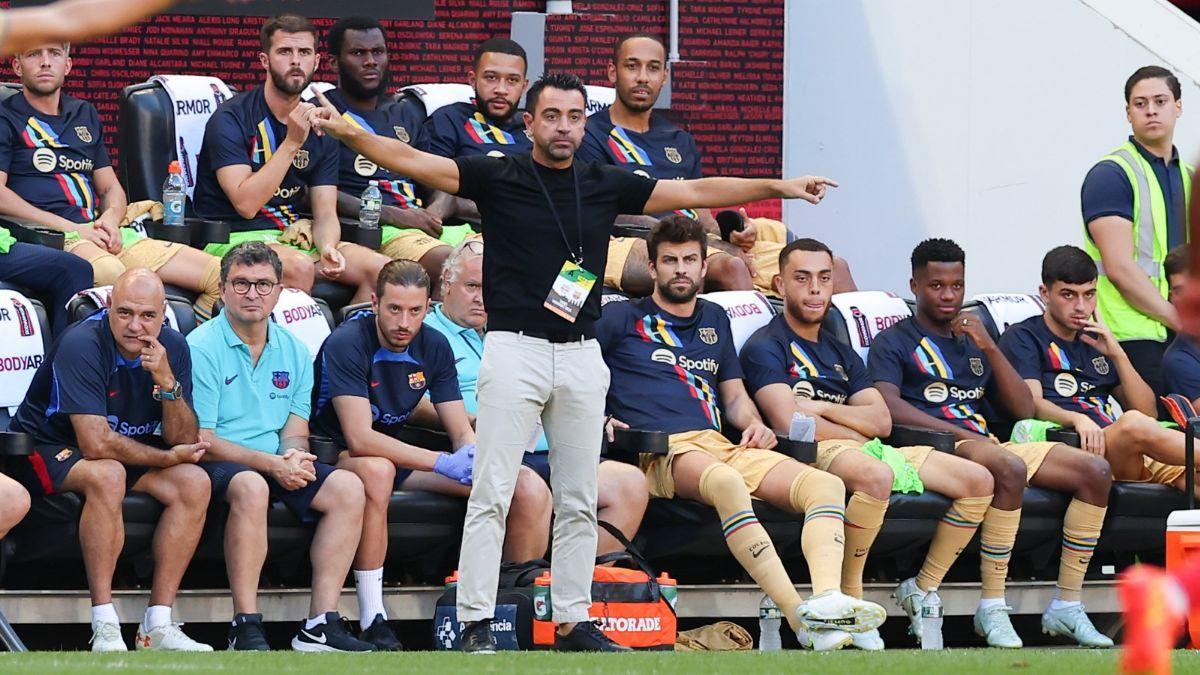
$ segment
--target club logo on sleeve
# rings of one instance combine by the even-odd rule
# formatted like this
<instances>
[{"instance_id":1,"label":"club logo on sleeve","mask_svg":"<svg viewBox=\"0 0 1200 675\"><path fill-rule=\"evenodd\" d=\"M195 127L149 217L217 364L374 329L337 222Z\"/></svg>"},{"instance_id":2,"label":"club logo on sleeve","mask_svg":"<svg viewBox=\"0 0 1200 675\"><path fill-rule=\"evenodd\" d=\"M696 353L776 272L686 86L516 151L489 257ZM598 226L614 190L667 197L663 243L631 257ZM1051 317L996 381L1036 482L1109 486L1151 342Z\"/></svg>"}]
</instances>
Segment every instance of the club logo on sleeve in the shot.
<instances>
[{"instance_id":1,"label":"club logo on sleeve","mask_svg":"<svg viewBox=\"0 0 1200 675\"><path fill-rule=\"evenodd\" d=\"M677 148L668 146L664 148L666 158L673 163L678 164L682 162L682 157Z\"/></svg>"},{"instance_id":2,"label":"club logo on sleeve","mask_svg":"<svg viewBox=\"0 0 1200 675\"><path fill-rule=\"evenodd\" d=\"M984 366L981 358L977 357L971 357L969 360L969 365L972 373L978 377L984 375Z\"/></svg>"},{"instance_id":3,"label":"club logo on sleeve","mask_svg":"<svg viewBox=\"0 0 1200 675\"><path fill-rule=\"evenodd\" d=\"M373 176L377 171L379 167L361 154L356 156L354 162L354 170L358 175L366 177Z\"/></svg>"},{"instance_id":4,"label":"club logo on sleeve","mask_svg":"<svg viewBox=\"0 0 1200 675\"><path fill-rule=\"evenodd\" d=\"M294 167L299 170L304 170L309 165L310 157L309 151L303 149L298 151L292 161Z\"/></svg>"},{"instance_id":5,"label":"club logo on sleeve","mask_svg":"<svg viewBox=\"0 0 1200 675\"><path fill-rule=\"evenodd\" d=\"M1079 384L1075 377L1070 373L1063 372L1058 374L1054 379L1054 389L1061 397L1071 397L1077 394L1079 390Z\"/></svg>"},{"instance_id":6,"label":"club logo on sleeve","mask_svg":"<svg viewBox=\"0 0 1200 675\"><path fill-rule=\"evenodd\" d=\"M85 143L91 143L93 139L89 129L85 126L78 126L74 128L75 133L80 140Z\"/></svg>"},{"instance_id":7,"label":"club logo on sleeve","mask_svg":"<svg viewBox=\"0 0 1200 675\"><path fill-rule=\"evenodd\" d=\"M848 381L848 376L843 367L841 363L835 363L833 366L835 370L838 374L844 381Z\"/></svg>"},{"instance_id":8,"label":"club logo on sleeve","mask_svg":"<svg viewBox=\"0 0 1200 675\"><path fill-rule=\"evenodd\" d=\"M426 384L426 379L423 370L408 374L408 384L411 389L415 390L419 390L424 388Z\"/></svg>"},{"instance_id":9,"label":"club logo on sleeve","mask_svg":"<svg viewBox=\"0 0 1200 675\"><path fill-rule=\"evenodd\" d=\"M272 384L278 389L286 389L290 383L290 375L289 371L273 371Z\"/></svg>"},{"instance_id":10,"label":"club logo on sleeve","mask_svg":"<svg viewBox=\"0 0 1200 675\"><path fill-rule=\"evenodd\" d=\"M397 139L405 143L409 143L411 139L409 134L404 126L397 125L393 127Z\"/></svg>"},{"instance_id":11,"label":"club logo on sleeve","mask_svg":"<svg viewBox=\"0 0 1200 675\"><path fill-rule=\"evenodd\" d=\"M497 150L492 150L487 153L488 157L500 158L504 157L504 152Z\"/></svg>"},{"instance_id":12,"label":"club logo on sleeve","mask_svg":"<svg viewBox=\"0 0 1200 675\"><path fill-rule=\"evenodd\" d=\"M527 129L523 129L524 134L528 140L533 141L533 136L531 130Z\"/></svg>"},{"instance_id":13,"label":"club logo on sleeve","mask_svg":"<svg viewBox=\"0 0 1200 675\"><path fill-rule=\"evenodd\" d=\"M702 342L708 345L716 344L718 340L718 335L714 327L700 327L698 330L698 336Z\"/></svg>"},{"instance_id":14,"label":"club logo on sleeve","mask_svg":"<svg viewBox=\"0 0 1200 675\"><path fill-rule=\"evenodd\" d=\"M1107 375L1110 371L1109 364L1105 356L1101 355L1092 359L1092 364L1097 373L1102 376Z\"/></svg>"},{"instance_id":15,"label":"club logo on sleeve","mask_svg":"<svg viewBox=\"0 0 1200 675\"><path fill-rule=\"evenodd\" d=\"M32 155L32 162L34 167L40 172L47 173L53 171L57 163L57 158L54 152L47 148L37 148Z\"/></svg>"},{"instance_id":16,"label":"club logo on sleeve","mask_svg":"<svg viewBox=\"0 0 1200 675\"><path fill-rule=\"evenodd\" d=\"M925 387L923 394L925 399L932 403L941 403L946 401L949 396L949 391L947 385L942 382L933 382Z\"/></svg>"},{"instance_id":17,"label":"club logo on sleeve","mask_svg":"<svg viewBox=\"0 0 1200 675\"><path fill-rule=\"evenodd\" d=\"M800 380L793 386L792 390L795 397L803 399L813 399L815 395L815 389L811 382L807 380Z\"/></svg>"}]
</instances>

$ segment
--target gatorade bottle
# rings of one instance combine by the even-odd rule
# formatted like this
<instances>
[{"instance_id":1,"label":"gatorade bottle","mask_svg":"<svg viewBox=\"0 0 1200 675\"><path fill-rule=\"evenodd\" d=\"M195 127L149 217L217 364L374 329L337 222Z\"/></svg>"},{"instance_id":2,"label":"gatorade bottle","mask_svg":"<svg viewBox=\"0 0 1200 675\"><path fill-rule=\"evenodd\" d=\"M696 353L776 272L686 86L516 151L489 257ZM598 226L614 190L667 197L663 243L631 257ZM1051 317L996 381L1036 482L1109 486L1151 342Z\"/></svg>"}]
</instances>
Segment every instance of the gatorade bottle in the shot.
<instances>
[{"instance_id":1,"label":"gatorade bottle","mask_svg":"<svg viewBox=\"0 0 1200 675\"><path fill-rule=\"evenodd\" d=\"M662 572L657 580L663 597L674 610L677 604L677 581L673 579L666 573Z\"/></svg>"},{"instance_id":2,"label":"gatorade bottle","mask_svg":"<svg viewBox=\"0 0 1200 675\"><path fill-rule=\"evenodd\" d=\"M551 577L549 571L544 571L536 578L534 586L533 611L535 621L551 621L552 617L551 602Z\"/></svg>"},{"instance_id":3,"label":"gatorade bottle","mask_svg":"<svg viewBox=\"0 0 1200 675\"><path fill-rule=\"evenodd\" d=\"M169 226L184 226L184 206L186 198L186 189L180 164L177 160L170 163L167 177L164 183L162 199L164 210L163 223Z\"/></svg>"},{"instance_id":4,"label":"gatorade bottle","mask_svg":"<svg viewBox=\"0 0 1200 675\"><path fill-rule=\"evenodd\" d=\"M444 584L445 582L445 590L456 588L458 581L458 573L456 569L450 576L445 577Z\"/></svg>"}]
</instances>

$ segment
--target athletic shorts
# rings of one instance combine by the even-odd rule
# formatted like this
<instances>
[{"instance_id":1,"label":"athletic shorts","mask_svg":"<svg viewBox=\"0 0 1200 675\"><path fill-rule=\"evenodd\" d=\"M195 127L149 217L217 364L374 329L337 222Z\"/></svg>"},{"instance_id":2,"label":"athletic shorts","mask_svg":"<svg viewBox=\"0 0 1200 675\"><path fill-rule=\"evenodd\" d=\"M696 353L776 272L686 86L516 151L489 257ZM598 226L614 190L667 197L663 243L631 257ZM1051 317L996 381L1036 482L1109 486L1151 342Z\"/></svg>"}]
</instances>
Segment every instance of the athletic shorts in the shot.
<instances>
[{"instance_id":1,"label":"athletic shorts","mask_svg":"<svg viewBox=\"0 0 1200 675\"><path fill-rule=\"evenodd\" d=\"M279 230L260 230L237 232L230 232L228 243L211 243L206 245L203 250L207 253L222 259L226 253L237 245L249 241L256 241L284 246L302 252L314 261L320 260L320 253L314 248L304 248L291 244L282 243L278 239L283 232ZM340 249L352 243L343 241L338 244L337 248Z\"/></svg>"},{"instance_id":2,"label":"athletic shorts","mask_svg":"<svg viewBox=\"0 0 1200 675\"><path fill-rule=\"evenodd\" d=\"M782 453L771 450L737 446L724 437L719 431L706 430L683 432L669 435L669 455L642 454L639 465L647 476L651 497L674 498L675 490L672 472L673 457L694 451L702 452L735 469L742 477L749 492L755 492L768 472L780 463L791 459ZM803 469L814 470L804 465L800 465Z\"/></svg>"},{"instance_id":3,"label":"athletic shorts","mask_svg":"<svg viewBox=\"0 0 1200 675\"><path fill-rule=\"evenodd\" d=\"M846 451L859 451L861 444L853 441L832 439L818 442L817 456L813 466L827 472L835 459ZM934 449L929 446L911 446L895 448L918 472Z\"/></svg>"},{"instance_id":4,"label":"athletic shorts","mask_svg":"<svg viewBox=\"0 0 1200 675\"><path fill-rule=\"evenodd\" d=\"M1143 482L1174 486L1184 476L1185 467L1181 466L1165 464L1146 456L1144 460L1143 476L1134 482Z\"/></svg>"},{"instance_id":5,"label":"athletic shorts","mask_svg":"<svg viewBox=\"0 0 1200 675\"><path fill-rule=\"evenodd\" d=\"M1061 444L1056 442L1035 442L1015 443L1010 441L1000 444L1000 446L1016 455L1025 463L1027 471L1027 482L1031 480L1040 468L1053 447ZM955 443L956 450L961 444L973 441L960 440Z\"/></svg>"},{"instance_id":6,"label":"athletic shorts","mask_svg":"<svg viewBox=\"0 0 1200 675\"><path fill-rule=\"evenodd\" d=\"M787 230L786 226L782 221L766 218L752 218L751 220L757 229L757 241L764 242L771 242L779 244L787 244Z\"/></svg>"},{"instance_id":7,"label":"athletic shorts","mask_svg":"<svg viewBox=\"0 0 1200 675\"><path fill-rule=\"evenodd\" d=\"M84 459L82 452L78 448L55 444L35 446L33 454L29 456L27 468L13 472L19 474L14 476L34 497L51 495L62 492L62 486L73 466ZM126 475L126 490L130 489L139 479L149 471L150 467L123 464Z\"/></svg>"},{"instance_id":8,"label":"athletic shorts","mask_svg":"<svg viewBox=\"0 0 1200 675\"><path fill-rule=\"evenodd\" d=\"M384 225L382 229L382 241L379 251L391 259L403 259L418 261L431 251L440 246L447 246L444 242L429 236L424 232L418 229L404 229Z\"/></svg>"},{"instance_id":9,"label":"athletic shorts","mask_svg":"<svg viewBox=\"0 0 1200 675\"><path fill-rule=\"evenodd\" d=\"M122 239L122 250L115 256L127 269L140 268L147 268L153 271L157 271L182 250L186 245L147 238L127 226L119 229ZM70 252L87 241L79 237L77 233L67 233L64 242L63 251Z\"/></svg>"},{"instance_id":10,"label":"athletic shorts","mask_svg":"<svg viewBox=\"0 0 1200 675\"><path fill-rule=\"evenodd\" d=\"M295 490L288 490L267 474L262 474L268 486L272 497L282 502L293 515L304 523L311 523L320 519L320 514L311 511L311 504L328 476L336 470L334 467L320 463L314 463L316 479L305 486ZM201 463L200 466L208 473L211 483L211 504L224 503L227 490L233 477L244 471L255 471L249 467L235 462L219 461Z\"/></svg>"}]
</instances>

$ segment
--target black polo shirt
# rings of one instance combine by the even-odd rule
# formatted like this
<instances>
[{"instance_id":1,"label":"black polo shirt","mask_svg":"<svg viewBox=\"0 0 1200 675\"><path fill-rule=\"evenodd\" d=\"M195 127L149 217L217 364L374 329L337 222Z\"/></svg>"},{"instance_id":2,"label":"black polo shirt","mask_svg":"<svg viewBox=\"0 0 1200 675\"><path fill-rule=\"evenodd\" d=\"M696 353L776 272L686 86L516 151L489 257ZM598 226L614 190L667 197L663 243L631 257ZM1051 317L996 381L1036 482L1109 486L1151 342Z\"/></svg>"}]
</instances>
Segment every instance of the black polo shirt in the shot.
<instances>
[{"instance_id":1,"label":"black polo shirt","mask_svg":"<svg viewBox=\"0 0 1200 675\"><path fill-rule=\"evenodd\" d=\"M488 250L483 262L484 299L489 315L489 330L550 332L575 331L590 337L594 335L593 325L600 315L600 294L613 222L619 214L642 214L657 181L613 167L575 159L572 169L552 169L533 162L530 153L500 157L474 156L455 158L460 174L459 196L476 201ZM574 324L546 309L543 305L563 265L579 247L582 231L583 268L599 277ZM552 200L563 228L556 223L546 198L533 173L536 169ZM577 217L574 171L578 177L582 222Z\"/></svg>"}]
</instances>

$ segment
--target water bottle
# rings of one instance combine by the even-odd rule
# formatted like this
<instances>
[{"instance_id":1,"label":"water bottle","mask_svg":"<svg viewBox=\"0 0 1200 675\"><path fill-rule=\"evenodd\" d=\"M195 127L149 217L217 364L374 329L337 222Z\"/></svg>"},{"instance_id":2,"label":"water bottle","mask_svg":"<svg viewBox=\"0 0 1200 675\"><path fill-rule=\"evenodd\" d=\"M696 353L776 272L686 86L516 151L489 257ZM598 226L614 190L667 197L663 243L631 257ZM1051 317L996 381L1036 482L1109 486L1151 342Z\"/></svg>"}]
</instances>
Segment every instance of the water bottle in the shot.
<instances>
[{"instance_id":1,"label":"water bottle","mask_svg":"<svg viewBox=\"0 0 1200 675\"><path fill-rule=\"evenodd\" d=\"M167 177L163 187L162 201L164 208L163 223L168 226L183 226L185 222L184 207L186 196L186 189L180 164L177 160L170 163Z\"/></svg>"},{"instance_id":2,"label":"water bottle","mask_svg":"<svg viewBox=\"0 0 1200 675\"><path fill-rule=\"evenodd\" d=\"M921 608L921 650L943 650L942 628L943 620L943 606L940 596L935 588L927 592L922 601Z\"/></svg>"},{"instance_id":3,"label":"water bottle","mask_svg":"<svg viewBox=\"0 0 1200 675\"><path fill-rule=\"evenodd\" d=\"M759 606L759 626L760 630L759 651L778 651L782 648L780 632L782 613L774 601L768 596L764 595Z\"/></svg>"},{"instance_id":4,"label":"water bottle","mask_svg":"<svg viewBox=\"0 0 1200 675\"><path fill-rule=\"evenodd\" d=\"M382 196L376 180L371 180L361 196L359 220L363 227L371 229L378 229L382 206Z\"/></svg>"}]
</instances>

